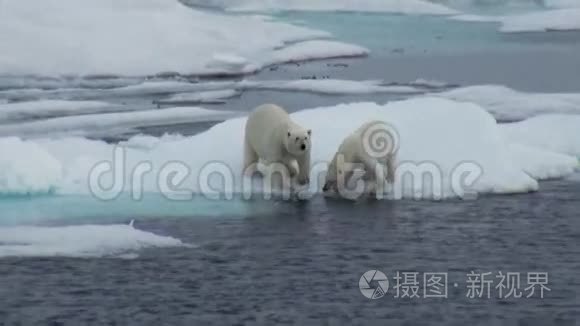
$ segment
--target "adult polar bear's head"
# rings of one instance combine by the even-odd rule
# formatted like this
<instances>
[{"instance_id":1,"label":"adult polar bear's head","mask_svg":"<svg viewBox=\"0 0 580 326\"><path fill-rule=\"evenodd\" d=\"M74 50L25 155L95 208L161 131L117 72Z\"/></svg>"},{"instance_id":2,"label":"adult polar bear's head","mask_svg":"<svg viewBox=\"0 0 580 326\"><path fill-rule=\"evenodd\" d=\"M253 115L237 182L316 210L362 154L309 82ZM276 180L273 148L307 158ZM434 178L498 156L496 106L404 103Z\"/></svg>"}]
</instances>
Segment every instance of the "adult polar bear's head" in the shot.
<instances>
[{"instance_id":1,"label":"adult polar bear's head","mask_svg":"<svg viewBox=\"0 0 580 326\"><path fill-rule=\"evenodd\" d=\"M301 127L293 124L287 128L286 133L284 136L284 145L287 151L291 154L295 156L302 156L309 152L311 148L311 131L309 128L308 130Z\"/></svg>"}]
</instances>

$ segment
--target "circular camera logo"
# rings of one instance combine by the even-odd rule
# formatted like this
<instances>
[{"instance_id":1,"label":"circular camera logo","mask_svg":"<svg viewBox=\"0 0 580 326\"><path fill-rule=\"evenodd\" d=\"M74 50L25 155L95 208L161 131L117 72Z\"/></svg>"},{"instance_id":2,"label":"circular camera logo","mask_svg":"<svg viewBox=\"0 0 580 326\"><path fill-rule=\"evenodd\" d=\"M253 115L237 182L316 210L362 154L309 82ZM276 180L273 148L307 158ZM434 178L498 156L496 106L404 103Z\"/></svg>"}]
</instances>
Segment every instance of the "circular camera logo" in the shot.
<instances>
[{"instance_id":1,"label":"circular camera logo","mask_svg":"<svg viewBox=\"0 0 580 326\"><path fill-rule=\"evenodd\" d=\"M359 288L361 292L366 298L371 299L379 299L383 297L387 292L389 287L389 282L387 276L383 272L376 270L369 270L363 274L359 280Z\"/></svg>"}]
</instances>

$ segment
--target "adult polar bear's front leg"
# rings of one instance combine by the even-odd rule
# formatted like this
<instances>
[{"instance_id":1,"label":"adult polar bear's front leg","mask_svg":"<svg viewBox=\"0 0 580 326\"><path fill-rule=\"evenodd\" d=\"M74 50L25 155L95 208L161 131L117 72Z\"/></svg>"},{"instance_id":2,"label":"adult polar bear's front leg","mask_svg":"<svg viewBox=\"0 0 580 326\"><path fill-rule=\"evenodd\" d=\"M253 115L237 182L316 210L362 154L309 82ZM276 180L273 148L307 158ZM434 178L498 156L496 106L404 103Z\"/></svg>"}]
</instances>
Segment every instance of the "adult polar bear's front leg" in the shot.
<instances>
[{"instance_id":1,"label":"adult polar bear's front leg","mask_svg":"<svg viewBox=\"0 0 580 326\"><path fill-rule=\"evenodd\" d=\"M310 152L306 152L303 156L296 159L297 164L299 170L297 176L297 182L301 185L308 184L310 181Z\"/></svg>"}]
</instances>

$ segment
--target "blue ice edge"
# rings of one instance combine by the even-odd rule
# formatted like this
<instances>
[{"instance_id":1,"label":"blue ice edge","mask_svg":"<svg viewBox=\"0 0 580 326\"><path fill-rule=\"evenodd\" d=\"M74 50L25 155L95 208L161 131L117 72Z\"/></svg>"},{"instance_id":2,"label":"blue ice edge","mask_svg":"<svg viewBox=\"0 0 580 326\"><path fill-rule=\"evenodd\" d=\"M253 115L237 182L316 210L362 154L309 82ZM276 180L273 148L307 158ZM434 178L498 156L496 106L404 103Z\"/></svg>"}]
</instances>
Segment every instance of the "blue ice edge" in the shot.
<instances>
[{"instance_id":1,"label":"blue ice edge","mask_svg":"<svg viewBox=\"0 0 580 326\"><path fill-rule=\"evenodd\" d=\"M169 199L162 194L156 193L148 193L138 200L133 199L130 194L126 193L114 199L105 201L89 195L55 195L51 194L39 195L0 195L0 226L7 226L29 224L74 223L78 221L97 221L101 223L116 222L128 222L133 219L164 218L193 218L218 217L241 218L260 214L271 210L274 202L263 200L245 200L238 198L227 200L208 199L202 196L195 196L191 199L185 200L177 200Z\"/></svg>"}]
</instances>

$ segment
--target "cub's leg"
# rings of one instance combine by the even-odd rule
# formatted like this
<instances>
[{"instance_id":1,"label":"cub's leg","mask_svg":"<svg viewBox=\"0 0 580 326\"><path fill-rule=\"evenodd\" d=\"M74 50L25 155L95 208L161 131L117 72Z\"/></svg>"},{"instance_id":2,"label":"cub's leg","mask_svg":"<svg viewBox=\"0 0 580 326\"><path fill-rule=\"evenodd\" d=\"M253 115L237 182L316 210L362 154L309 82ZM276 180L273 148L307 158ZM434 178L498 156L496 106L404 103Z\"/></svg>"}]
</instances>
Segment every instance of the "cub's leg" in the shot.
<instances>
[{"instance_id":1,"label":"cub's leg","mask_svg":"<svg viewBox=\"0 0 580 326\"><path fill-rule=\"evenodd\" d=\"M248 168L252 167L252 165L257 164L259 159L257 154L247 140L245 140L244 143L244 159L243 170L244 174L250 174L254 171L250 171L248 170L253 170Z\"/></svg>"}]
</instances>

